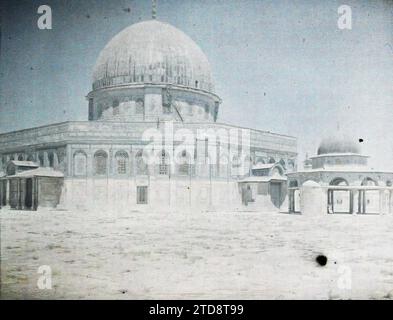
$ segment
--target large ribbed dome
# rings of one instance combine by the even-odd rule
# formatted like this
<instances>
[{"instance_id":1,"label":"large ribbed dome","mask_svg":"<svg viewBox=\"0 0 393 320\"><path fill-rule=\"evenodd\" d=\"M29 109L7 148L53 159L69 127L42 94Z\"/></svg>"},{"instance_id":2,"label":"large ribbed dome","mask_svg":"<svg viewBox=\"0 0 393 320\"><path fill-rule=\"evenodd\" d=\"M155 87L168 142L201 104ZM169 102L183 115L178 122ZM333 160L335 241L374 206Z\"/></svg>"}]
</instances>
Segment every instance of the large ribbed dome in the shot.
<instances>
[{"instance_id":1,"label":"large ribbed dome","mask_svg":"<svg viewBox=\"0 0 393 320\"><path fill-rule=\"evenodd\" d=\"M93 89L131 83L166 83L191 87L212 92L213 88L210 66L208 60L200 48L196 45L194 41L181 31L170 25L156 20L150 20L131 25L112 38L99 55L93 74Z\"/></svg>"},{"instance_id":2,"label":"large ribbed dome","mask_svg":"<svg viewBox=\"0 0 393 320\"><path fill-rule=\"evenodd\" d=\"M318 149L317 154L320 155L328 154L333 153L338 153L340 154L345 153L349 153L360 154L361 149L358 143L348 138L338 137L332 137L322 140L322 141Z\"/></svg>"}]
</instances>

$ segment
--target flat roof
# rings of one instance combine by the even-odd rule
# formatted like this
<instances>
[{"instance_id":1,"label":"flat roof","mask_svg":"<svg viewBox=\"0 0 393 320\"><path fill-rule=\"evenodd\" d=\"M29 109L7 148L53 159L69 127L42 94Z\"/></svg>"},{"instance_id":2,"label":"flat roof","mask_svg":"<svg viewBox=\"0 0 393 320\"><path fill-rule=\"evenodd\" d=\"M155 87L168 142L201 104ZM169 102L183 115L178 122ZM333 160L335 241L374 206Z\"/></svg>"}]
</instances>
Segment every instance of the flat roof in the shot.
<instances>
[{"instance_id":1,"label":"flat roof","mask_svg":"<svg viewBox=\"0 0 393 320\"><path fill-rule=\"evenodd\" d=\"M51 168L40 168L42 167L34 169L23 171L11 176L6 176L6 178L23 178L38 177L36 176L43 177L50 177L63 178L64 174Z\"/></svg>"},{"instance_id":2,"label":"flat roof","mask_svg":"<svg viewBox=\"0 0 393 320\"><path fill-rule=\"evenodd\" d=\"M26 167L38 167L40 166L36 163L32 161L22 161L16 160L12 160L8 162L11 163L17 166Z\"/></svg>"}]
</instances>

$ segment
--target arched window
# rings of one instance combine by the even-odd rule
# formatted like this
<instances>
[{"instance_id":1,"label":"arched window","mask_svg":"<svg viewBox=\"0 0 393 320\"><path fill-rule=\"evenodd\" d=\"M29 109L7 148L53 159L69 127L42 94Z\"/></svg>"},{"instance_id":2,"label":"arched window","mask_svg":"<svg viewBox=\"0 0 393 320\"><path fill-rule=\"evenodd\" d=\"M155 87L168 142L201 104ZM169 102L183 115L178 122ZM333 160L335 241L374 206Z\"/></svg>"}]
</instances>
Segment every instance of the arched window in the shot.
<instances>
[{"instance_id":1,"label":"arched window","mask_svg":"<svg viewBox=\"0 0 393 320\"><path fill-rule=\"evenodd\" d=\"M373 179L369 177L365 177L367 178L364 178L361 184L363 186L376 186L378 185L376 181Z\"/></svg>"},{"instance_id":2,"label":"arched window","mask_svg":"<svg viewBox=\"0 0 393 320\"><path fill-rule=\"evenodd\" d=\"M33 154L29 154L27 158L27 161L35 161L35 158Z\"/></svg>"},{"instance_id":3,"label":"arched window","mask_svg":"<svg viewBox=\"0 0 393 320\"><path fill-rule=\"evenodd\" d=\"M74 175L77 176L86 176L87 168L87 158L86 154L82 151L77 151L74 155Z\"/></svg>"},{"instance_id":4,"label":"arched window","mask_svg":"<svg viewBox=\"0 0 393 320\"><path fill-rule=\"evenodd\" d=\"M210 108L208 104L205 104L204 109L205 120L206 119L208 119L210 111Z\"/></svg>"},{"instance_id":5,"label":"arched window","mask_svg":"<svg viewBox=\"0 0 393 320\"><path fill-rule=\"evenodd\" d=\"M54 166L54 156L53 152L49 152L48 155L49 167L53 168Z\"/></svg>"},{"instance_id":6,"label":"arched window","mask_svg":"<svg viewBox=\"0 0 393 320\"><path fill-rule=\"evenodd\" d=\"M99 151L97 151L94 155L94 163L95 175L106 175L107 173L107 159L108 157L106 152L101 150Z\"/></svg>"},{"instance_id":7,"label":"arched window","mask_svg":"<svg viewBox=\"0 0 393 320\"><path fill-rule=\"evenodd\" d=\"M189 162L190 158L186 150L183 150L181 154L180 155L179 161L178 170L179 175L189 175L190 173L190 164Z\"/></svg>"},{"instance_id":8,"label":"arched window","mask_svg":"<svg viewBox=\"0 0 393 320\"><path fill-rule=\"evenodd\" d=\"M115 154L116 166L116 170L117 174L126 174L127 172L127 165L129 157L128 158L128 153L125 151L119 151Z\"/></svg>"},{"instance_id":9,"label":"arched window","mask_svg":"<svg viewBox=\"0 0 393 320\"><path fill-rule=\"evenodd\" d=\"M330 185L335 186L348 186L349 184L344 178L338 177L339 178L334 178L330 183Z\"/></svg>"},{"instance_id":10,"label":"arched window","mask_svg":"<svg viewBox=\"0 0 393 320\"><path fill-rule=\"evenodd\" d=\"M43 167L44 165L44 157L42 153L40 153L38 157L39 161L39 165Z\"/></svg>"},{"instance_id":11,"label":"arched window","mask_svg":"<svg viewBox=\"0 0 393 320\"><path fill-rule=\"evenodd\" d=\"M159 174L162 175L168 175L169 173L169 158L165 150L162 150L162 151L160 155Z\"/></svg>"},{"instance_id":12,"label":"arched window","mask_svg":"<svg viewBox=\"0 0 393 320\"><path fill-rule=\"evenodd\" d=\"M141 175L147 175L148 173L148 167L143 157L143 152L141 149L136 155L136 174Z\"/></svg>"},{"instance_id":13,"label":"arched window","mask_svg":"<svg viewBox=\"0 0 393 320\"><path fill-rule=\"evenodd\" d=\"M284 169L285 171L286 168L286 164L284 159L280 159L279 163Z\"/></svg>"},{"instance_id":14,"label":"arched window","mask_svg":"<svg viewBox=\"0 0 393 320\"><path fill-rule=\"evenodd\" d=\"M23 161L24 159L23 153L22 155L21 153L18 157L18 161Z\"/></svg>"},{"instance_id":15,"label":"arched window","mask_svg":"<svg viewBox=\"0 0 393 320\"><path fill-rule=\"evenodd\" d=\"M241 163L241 162L238 155L234 155L232 159L232 167L236 168L240 167Z\"/></svg>"},{"instance_id":16,"label":"arched window","mask_svg":"<svg viewBox=\"0 0 393 320\"><path fill-rule=\"evenodd\" d=\"M392 182L393 181L389 180L387 181L386 182L386 186L391 187L392 186Z\"/></svg>"}]
</instances>

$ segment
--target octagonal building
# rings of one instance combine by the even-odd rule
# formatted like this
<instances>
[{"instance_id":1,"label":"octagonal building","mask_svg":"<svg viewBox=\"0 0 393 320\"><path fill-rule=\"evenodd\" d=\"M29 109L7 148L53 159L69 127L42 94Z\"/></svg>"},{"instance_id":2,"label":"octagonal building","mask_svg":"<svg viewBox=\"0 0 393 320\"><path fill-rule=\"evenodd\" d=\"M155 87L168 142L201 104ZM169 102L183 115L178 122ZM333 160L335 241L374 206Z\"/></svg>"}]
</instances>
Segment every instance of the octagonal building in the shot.
<instances>
[{"instance_id":1,"label":"octagonal building","mask_svg":"<svg viewBox=\"0 0 393 320\"><path fill-rule=\"evenodd\" d=\"M197 44L181 31L169 24L152 19L131 25L112 38L98 56L92 75L92 90L87 94L88 106L87 115L88 121L71 121L0 134L0 205L19 209L35 209L41 206L68 208L80 208L140 210L248 210L270 211L279 209L286 200L286 173L296 169L296 138L284 135L222 123L218 121L222 101L215 91L213 78L208 59Z\"/></svg>"}]
</instances>

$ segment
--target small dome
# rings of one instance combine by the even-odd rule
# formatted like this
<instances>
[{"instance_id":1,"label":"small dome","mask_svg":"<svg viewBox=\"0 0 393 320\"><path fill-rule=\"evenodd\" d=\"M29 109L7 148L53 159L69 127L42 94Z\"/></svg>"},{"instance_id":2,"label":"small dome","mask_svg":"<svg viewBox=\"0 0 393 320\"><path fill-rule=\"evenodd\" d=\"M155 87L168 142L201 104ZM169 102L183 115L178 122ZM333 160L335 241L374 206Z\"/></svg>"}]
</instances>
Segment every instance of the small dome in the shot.
<instances>
[{"instance_id":1,"label":"small dome","mask_svg":"<svg viewBox=\"0 0 393 320\"><path fill-rule=\"evenodd\" d=\"M317 154L320 155L335 153L349 153L360 154L361 150L361 149L358 143L348 138L338 138L333 137L322 140L318 149Z\"/></svg>"},{"instance_id":2,"label":"small dome","mask_svg":"<svg viewBox=\"0 0 393 320\"><path fill-rule=\"evenodd\" d=\"M93 90L105 87L134 83L162 83L186 86L213 92L213 85L210 67L207 57L193 40L180 30L168 24L154 20L150 20L134 24L126 28L112 38L99 55L93 73Z\"/></svg>"}]
</instances>

